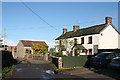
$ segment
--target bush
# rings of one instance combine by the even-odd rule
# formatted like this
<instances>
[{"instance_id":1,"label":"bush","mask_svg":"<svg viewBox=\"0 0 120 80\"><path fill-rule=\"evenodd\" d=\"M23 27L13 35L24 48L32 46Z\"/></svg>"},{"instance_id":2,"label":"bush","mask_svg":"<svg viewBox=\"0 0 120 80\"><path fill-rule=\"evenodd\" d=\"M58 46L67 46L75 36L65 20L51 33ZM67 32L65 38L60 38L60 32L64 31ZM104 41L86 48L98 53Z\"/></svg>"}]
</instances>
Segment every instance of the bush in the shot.
<instances>
[{"instance_id":1,"label":"bush","mask_svg":"<svg viewBox=\"0 0 120 80\"><path fill-rule=\"evenodd\" d=\"M2 68L11 66L17 64L17 60L14 59L11 52L6 51L2 51Z\"/></svg>"},{"instance_id":2,"label":"bush","mask_svg":"<svg viewBox=\"0 0 120 80\"><path fill-rule=\"evenodd\" d=\"M16 66L17 65L11 65L13 66L3 68L2 72L2 76L3 78L7 76L13 71Z\"/></svg>"},{"instance_id":3,"label":"bush","mask_svg":"<svg viewBox=\"0 0 120 80\"><path fill-rule=\"evenodd\" d=\"M63 57L62 52L52 52L52 55L58 57L62 57L62 55Z\"/></svg>"}]
</instances>

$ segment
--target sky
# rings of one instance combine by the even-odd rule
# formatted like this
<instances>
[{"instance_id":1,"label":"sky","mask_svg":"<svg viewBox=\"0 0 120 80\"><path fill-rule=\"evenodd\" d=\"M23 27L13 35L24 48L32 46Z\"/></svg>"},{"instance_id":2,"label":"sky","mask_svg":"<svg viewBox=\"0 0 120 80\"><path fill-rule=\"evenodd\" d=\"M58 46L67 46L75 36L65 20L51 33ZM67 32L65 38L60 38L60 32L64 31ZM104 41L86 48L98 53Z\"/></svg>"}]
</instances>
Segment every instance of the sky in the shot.
<instances>
[{"instance_id":1,"label":"sky","mask_svg":"<svg viewBox=\"0 0 120 80\"><path fill-rule=\"evenodd\" d=\"M6 43L9 45L14 46L18 44L19 40L39 40L46 41L49 46L49 48L54 47L55 39L61 35L62 34L62 30L63 28L67 28L69 32L73 30L73 25L80 25L80 29L96 25L103 24L105 23L105 17L107 17L108 16L113 18L113 24L118 30L118 2L25 2L25 5L24 5L20 2L3 2L2 5L2 36L4 33L4 27L6 30ZM27 5L30 9L24 6ZM29 10L32 9L32 11ZM37 16L35 15L36 13L37 15Z\"/></svg>"}]
</instances>

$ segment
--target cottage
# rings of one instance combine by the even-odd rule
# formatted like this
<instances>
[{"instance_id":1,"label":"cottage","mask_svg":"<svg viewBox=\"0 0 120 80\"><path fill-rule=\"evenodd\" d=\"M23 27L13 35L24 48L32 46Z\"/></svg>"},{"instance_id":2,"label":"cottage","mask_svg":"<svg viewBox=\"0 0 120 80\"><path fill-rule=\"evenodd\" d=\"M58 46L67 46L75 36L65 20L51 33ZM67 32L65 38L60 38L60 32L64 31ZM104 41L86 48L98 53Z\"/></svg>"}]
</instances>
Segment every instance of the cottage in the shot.
<instances>
[{"instance_id":1,"label":"cottage","mask_svg":"<svg viewBox=\"0 0 120 80\"><path fill-rule=\"evenodd\" d=\"M74 27L73 25L73 31L69 31L68 33L66 28L63 28L63 34L57 38L56 39L55 44L55 48L56 52L60 51L61 49L64 55L68 55L71 54L72 56L83 55L87 54L88 55L93 55L97 53L99 52L97 51L109 51L118 50L116 51L120 50L120 33L112 24L112 17L107 17L105 18L105 22L104 24L96 25L91 27L80 29L79 30L79 26L75 25ZM61 45L63 46L60 46ZM61 47L63 48L60 48Z\"/></svg>"},{"instance_id":2,"label":"cottage","mask_svg":"<svg viewBox=\"0 0 120 80\"><path fill-rule=\"evenodd\" d=\"M31 57L32 57L33 51L32 47L33 45L31 44L38 44L42 45L46 47L48 47L48 46L45 41L36 41L24 40L20 40L17 46L17 57L21 58L25 58L26 56Z\"/></svg>"}]
</instances>

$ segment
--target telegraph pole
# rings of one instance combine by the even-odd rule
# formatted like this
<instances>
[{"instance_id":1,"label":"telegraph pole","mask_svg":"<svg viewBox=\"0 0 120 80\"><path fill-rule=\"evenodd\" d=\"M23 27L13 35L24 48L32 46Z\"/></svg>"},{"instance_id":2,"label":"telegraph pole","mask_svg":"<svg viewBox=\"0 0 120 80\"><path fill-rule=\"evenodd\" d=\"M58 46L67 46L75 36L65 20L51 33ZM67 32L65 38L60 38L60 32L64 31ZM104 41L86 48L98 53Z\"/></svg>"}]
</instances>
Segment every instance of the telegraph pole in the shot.
<instances>
[{"instance_id":1,"label":"telegraph pole","mask_svg":"<svg viewBox=\"0 0 120 80\"><path fill-rule=\"evenodd\" d=\"M80 19L78 22L78 23L80 27Z\"/></svg>"},{"instance_id":2,"label":"telegraph pole","mask_svg":"<svg viewBox=\"0 0 120 80\"><path fill-rule=\"evenodd\" d=\"M4 29L4 51L5 49L5 41L6 31L4 27Z\"/></svg>"}]
</instances>

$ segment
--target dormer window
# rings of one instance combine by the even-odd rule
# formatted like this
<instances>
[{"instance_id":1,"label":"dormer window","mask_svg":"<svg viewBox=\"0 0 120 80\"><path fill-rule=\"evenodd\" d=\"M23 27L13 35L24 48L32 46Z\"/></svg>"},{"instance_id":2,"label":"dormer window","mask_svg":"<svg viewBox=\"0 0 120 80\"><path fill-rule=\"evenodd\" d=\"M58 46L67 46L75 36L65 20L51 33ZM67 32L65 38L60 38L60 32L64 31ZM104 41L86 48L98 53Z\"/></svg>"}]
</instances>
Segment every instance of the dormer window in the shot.
<instances>
[{"instance_id":1,"label":"dormer window","mask_svg":"<svg viewBox=\"0 0 120 80\"><path fill-rule=\"evenodd\" d=\"M92 36L91 36L89 37L88 38L88 44L92 44Z\"/></svg>"},{"instance_id":2,"label":"dormer window","mask_svg":"<svg viewBox=\"0 0 120 80\"><path fill-rule=\"evenodd\" d=\"M81 40L81 44L84 44L84 37L82 37Z\"/></svg>"}]
</instances>

